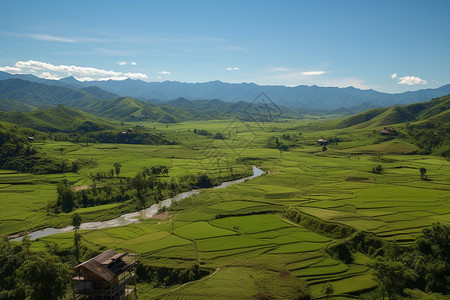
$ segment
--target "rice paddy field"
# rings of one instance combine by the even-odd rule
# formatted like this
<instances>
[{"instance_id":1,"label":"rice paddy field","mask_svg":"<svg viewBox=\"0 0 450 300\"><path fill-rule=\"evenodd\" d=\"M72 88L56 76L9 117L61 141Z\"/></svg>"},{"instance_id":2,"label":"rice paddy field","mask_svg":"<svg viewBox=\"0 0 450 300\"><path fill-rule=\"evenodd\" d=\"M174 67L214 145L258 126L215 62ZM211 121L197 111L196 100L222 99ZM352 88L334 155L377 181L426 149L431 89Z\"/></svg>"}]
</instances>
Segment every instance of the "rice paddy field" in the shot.
<instances>
[{"instance_id":1,"label":"rice paddy field","mask_svg":"<svg viewBox=\"0 0 450 300\"><path fill-rule=\"evenodd\" d=\"M368 265L374 257L358 252L353 252L353 262L347 264L333 257L326 249L340 240L336 235L309 227L304 227L284 217L283 211L294 210L303 215L326 224L337 224L357 231L374 234L378 238L400 245L408 245L414 242L424 228L436 222L450 224L450 163L441 157L414 155L415 146L401 140L380 138L377 130L323 130L310 120L290 120L274 123L232 121L190 122L169 125L143 124L162 132L168 137L178 141L177 145L159 146L97 144L86 146L56 142L39 145L47 152L72 158L93 158L97 164L82 168L77 174L69 173L64 175L74 187L90 184L89 174L111 169L114 162L122 163L123 176L133 176L145 166L167 165L170 176L180 176L204 172L219 174L233 168L247 168L254 164L267 172L263 176L219 190L207 189L172 206L164 218L143 220L130 225L106 229L81 231L83 247L98 252L108 248L138 253L140 262L147 266L174 268L189 268L196 264L210 272L209 276L181 285L154 288L150 283L139 283L139 294L142 299L293 299L306 282L314 298L321 298L323 285L332 283L335 298L346 299L353 298L376 287ZM34 175L3 171L0 174L0 235L6 235L41 227L69 225L71 214L50 217L46 212L47 201L56 198L56 184L63 175ZM43 250L51 248L68 249L73 246L73 233L45 237L33 242L33 250ZM265 147L270 136L276 137L291 148L283 152ZM223 132L227 139L217 140L193 134L193 129L205 129L211 132ZM315 141L320 138L337 137L343 142L328 145L325 152ZM77 209L85 220L93 212L112 209L112 206ZM421 180L419 168L426 168L428 180ZM372 168L382 164L383 174L372 173Z\"/></svg>"}]
</instances>

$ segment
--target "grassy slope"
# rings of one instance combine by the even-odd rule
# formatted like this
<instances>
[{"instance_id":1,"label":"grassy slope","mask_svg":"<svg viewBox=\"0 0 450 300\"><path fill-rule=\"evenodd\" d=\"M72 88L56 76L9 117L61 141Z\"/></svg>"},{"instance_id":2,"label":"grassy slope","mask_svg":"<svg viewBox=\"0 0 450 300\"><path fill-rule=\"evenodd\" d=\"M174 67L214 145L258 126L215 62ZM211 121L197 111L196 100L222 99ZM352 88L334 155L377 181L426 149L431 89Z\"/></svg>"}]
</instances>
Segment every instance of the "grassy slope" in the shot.
<instances>
[{"instance_id":1,"label":"grassy slope","mask_svg":"<svg viewBox=\"0 0 450 300\"><path fill-rule=\"evenodd\" d=\"M117 126L114 121L101 118L79 110L62 106L57 106L46 109L38 109L27 112L0 112L0 118L4 121L35 129L41 131L64 131L66 132L77 131L77 128L85 122L88 122L94 126L99 130L113 129L114 125Z\"/></svg>"},{"instance_id":2,"label":"grassy slope","mask_svg":"<svg viewBox=\"0 0 450 300\"><path fill-rule=\"evenodd\" d=\"M353 126L357 126L359 128L364 128L389 125L410 122L426 122L434 119L427 120L428 118L432 118L437 115L442 113L447 114L450 107L450 95L448 95L443 97L437 98L427 102L410 104L411 105L397 106L386 108L379 108L370 110L344 119L336 122L332 123L336 128L344 128Z\"/></svg>"}]
</instances>

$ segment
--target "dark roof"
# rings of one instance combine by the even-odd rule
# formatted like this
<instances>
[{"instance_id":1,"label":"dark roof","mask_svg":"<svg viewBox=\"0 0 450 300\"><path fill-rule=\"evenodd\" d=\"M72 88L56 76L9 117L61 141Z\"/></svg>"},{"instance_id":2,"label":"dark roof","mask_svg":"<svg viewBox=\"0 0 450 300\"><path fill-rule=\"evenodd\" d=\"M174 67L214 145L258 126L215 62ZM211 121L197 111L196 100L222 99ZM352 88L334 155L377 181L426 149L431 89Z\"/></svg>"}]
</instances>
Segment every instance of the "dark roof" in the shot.
<instances>
[{"instance_id":1,"label":"dark roof","mask_svg":"<svg viewBox=\"0 0 450 300\"><path fill-rule=\"evenodd\" d=\"M109 265L113 262L121 259L129 253L117 253L113 250L110 249L94 257L89 260L78 265L74 267L74 270L77 271L82 267L87 269L98 276L107 281L111 281L117 274L122 269L115 267L111 269Z\"/></svg>"},{"instance_id":2,"label":"dark roof","mask_svg":"<svg viewBox=\"0 0 450 300\"><path fill-rule=\"evenodd\" d=\"M110 249L92 258L92 260L94 260L101 264L104 264L104 262L111 259L111 257L115 256L117 254L114 250Z\"/></svg>"},{"instance_id":3,"label":"dark roof","mask_svg":"<svg viewBox=\"0 0 450 300\"><path fill-rule=\"evenodd\" d=\"M82 267L87 269L93 273L100 277L106 281L112 281L116 275L115 273L96 261L92 259L91 259L75 267L74 270L78 271L77 270Z\"/></svg>"}]
</instances>

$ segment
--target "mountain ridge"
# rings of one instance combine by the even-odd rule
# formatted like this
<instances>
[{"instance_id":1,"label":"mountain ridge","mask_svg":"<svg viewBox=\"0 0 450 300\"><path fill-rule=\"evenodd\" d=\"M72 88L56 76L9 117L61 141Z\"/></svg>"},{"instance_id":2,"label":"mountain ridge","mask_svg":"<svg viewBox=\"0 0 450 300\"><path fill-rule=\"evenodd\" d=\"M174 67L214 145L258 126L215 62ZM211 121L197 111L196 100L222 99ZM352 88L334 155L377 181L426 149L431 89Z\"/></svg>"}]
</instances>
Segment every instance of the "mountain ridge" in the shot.
<instances>
[{"instance_id":1,"label":"mountain ridge","mask_svg":"<svg viewBox=\"0 0 450 300\"><path fill-rule=\"evenodd\" d=\"M313 110L323 110L325 106L329 111L342 108L349 109L353 112L360 112L372 107L382 107L414 103L450 94L450 84L432 89L424 89L394 94L379 92L372 89L364 90L352 87L320 87L315 85L311 86L302 85L291 87L279 85L258 85L254 83L226 83L219 80L200 83L190 83L174 81L150 82L129 79L120 81L113 80L81 82L72 77L63 78L59 80L47 80L31 75L14 75L4 72L0 72L0 80L10 77L19 78L23 77L27 80L36 81L47 84L70 87L79 89L86 87L95 86L105 91L124 97L131 97L147 101L157 100L166 101L181 98L185 98L189 100L214 99L219 99L226 102L237 102L241 101L252 102L262 92L268 95L274 103L292 108L297 108Z\"/></svg>"}]
</instances>

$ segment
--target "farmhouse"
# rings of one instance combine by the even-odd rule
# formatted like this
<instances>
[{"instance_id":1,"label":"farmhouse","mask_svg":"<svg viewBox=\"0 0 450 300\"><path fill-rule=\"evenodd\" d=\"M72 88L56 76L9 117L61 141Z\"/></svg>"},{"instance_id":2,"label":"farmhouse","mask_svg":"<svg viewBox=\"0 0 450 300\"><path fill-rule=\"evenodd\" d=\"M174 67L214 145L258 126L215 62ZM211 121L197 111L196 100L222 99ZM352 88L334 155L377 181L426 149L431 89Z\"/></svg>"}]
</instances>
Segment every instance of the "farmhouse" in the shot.
<instances>
[{"instance_id":1,"label":"farmhouse","mask_svg":"<svg viewBox=\"0 0 450 300\"><path fill-rule=\"evenodd\" d=\"M110 249L78 265L73 268L75 275L72 280L73 299L91 299L93 300L100 299L116 300L127 299L133 292L135 297L132 299L137 299L136 292L136 275L135 271L137 260L137 255L132 253L118 253Z\"/></svg>"},{"instance_id":2,"label":"farmhouse","mask_svg":"<svg viewBox=\"0 0 450 300\"><path fill-rule=\"evenodd\" d=\"M322 145L326 145L328 142L329 141L323 138L321 138L316 141Z\"/></svg>"},{"instance_id":3,"label":"farmhouse","mask_svg":"<svg viewBox=\"0 0 450 300\"><path fill-rule=\"evenodd\" d=\"M383 135L391 135L392 134L386 127L384 128L379 132Z\"/></svg>"}]
</instances>

